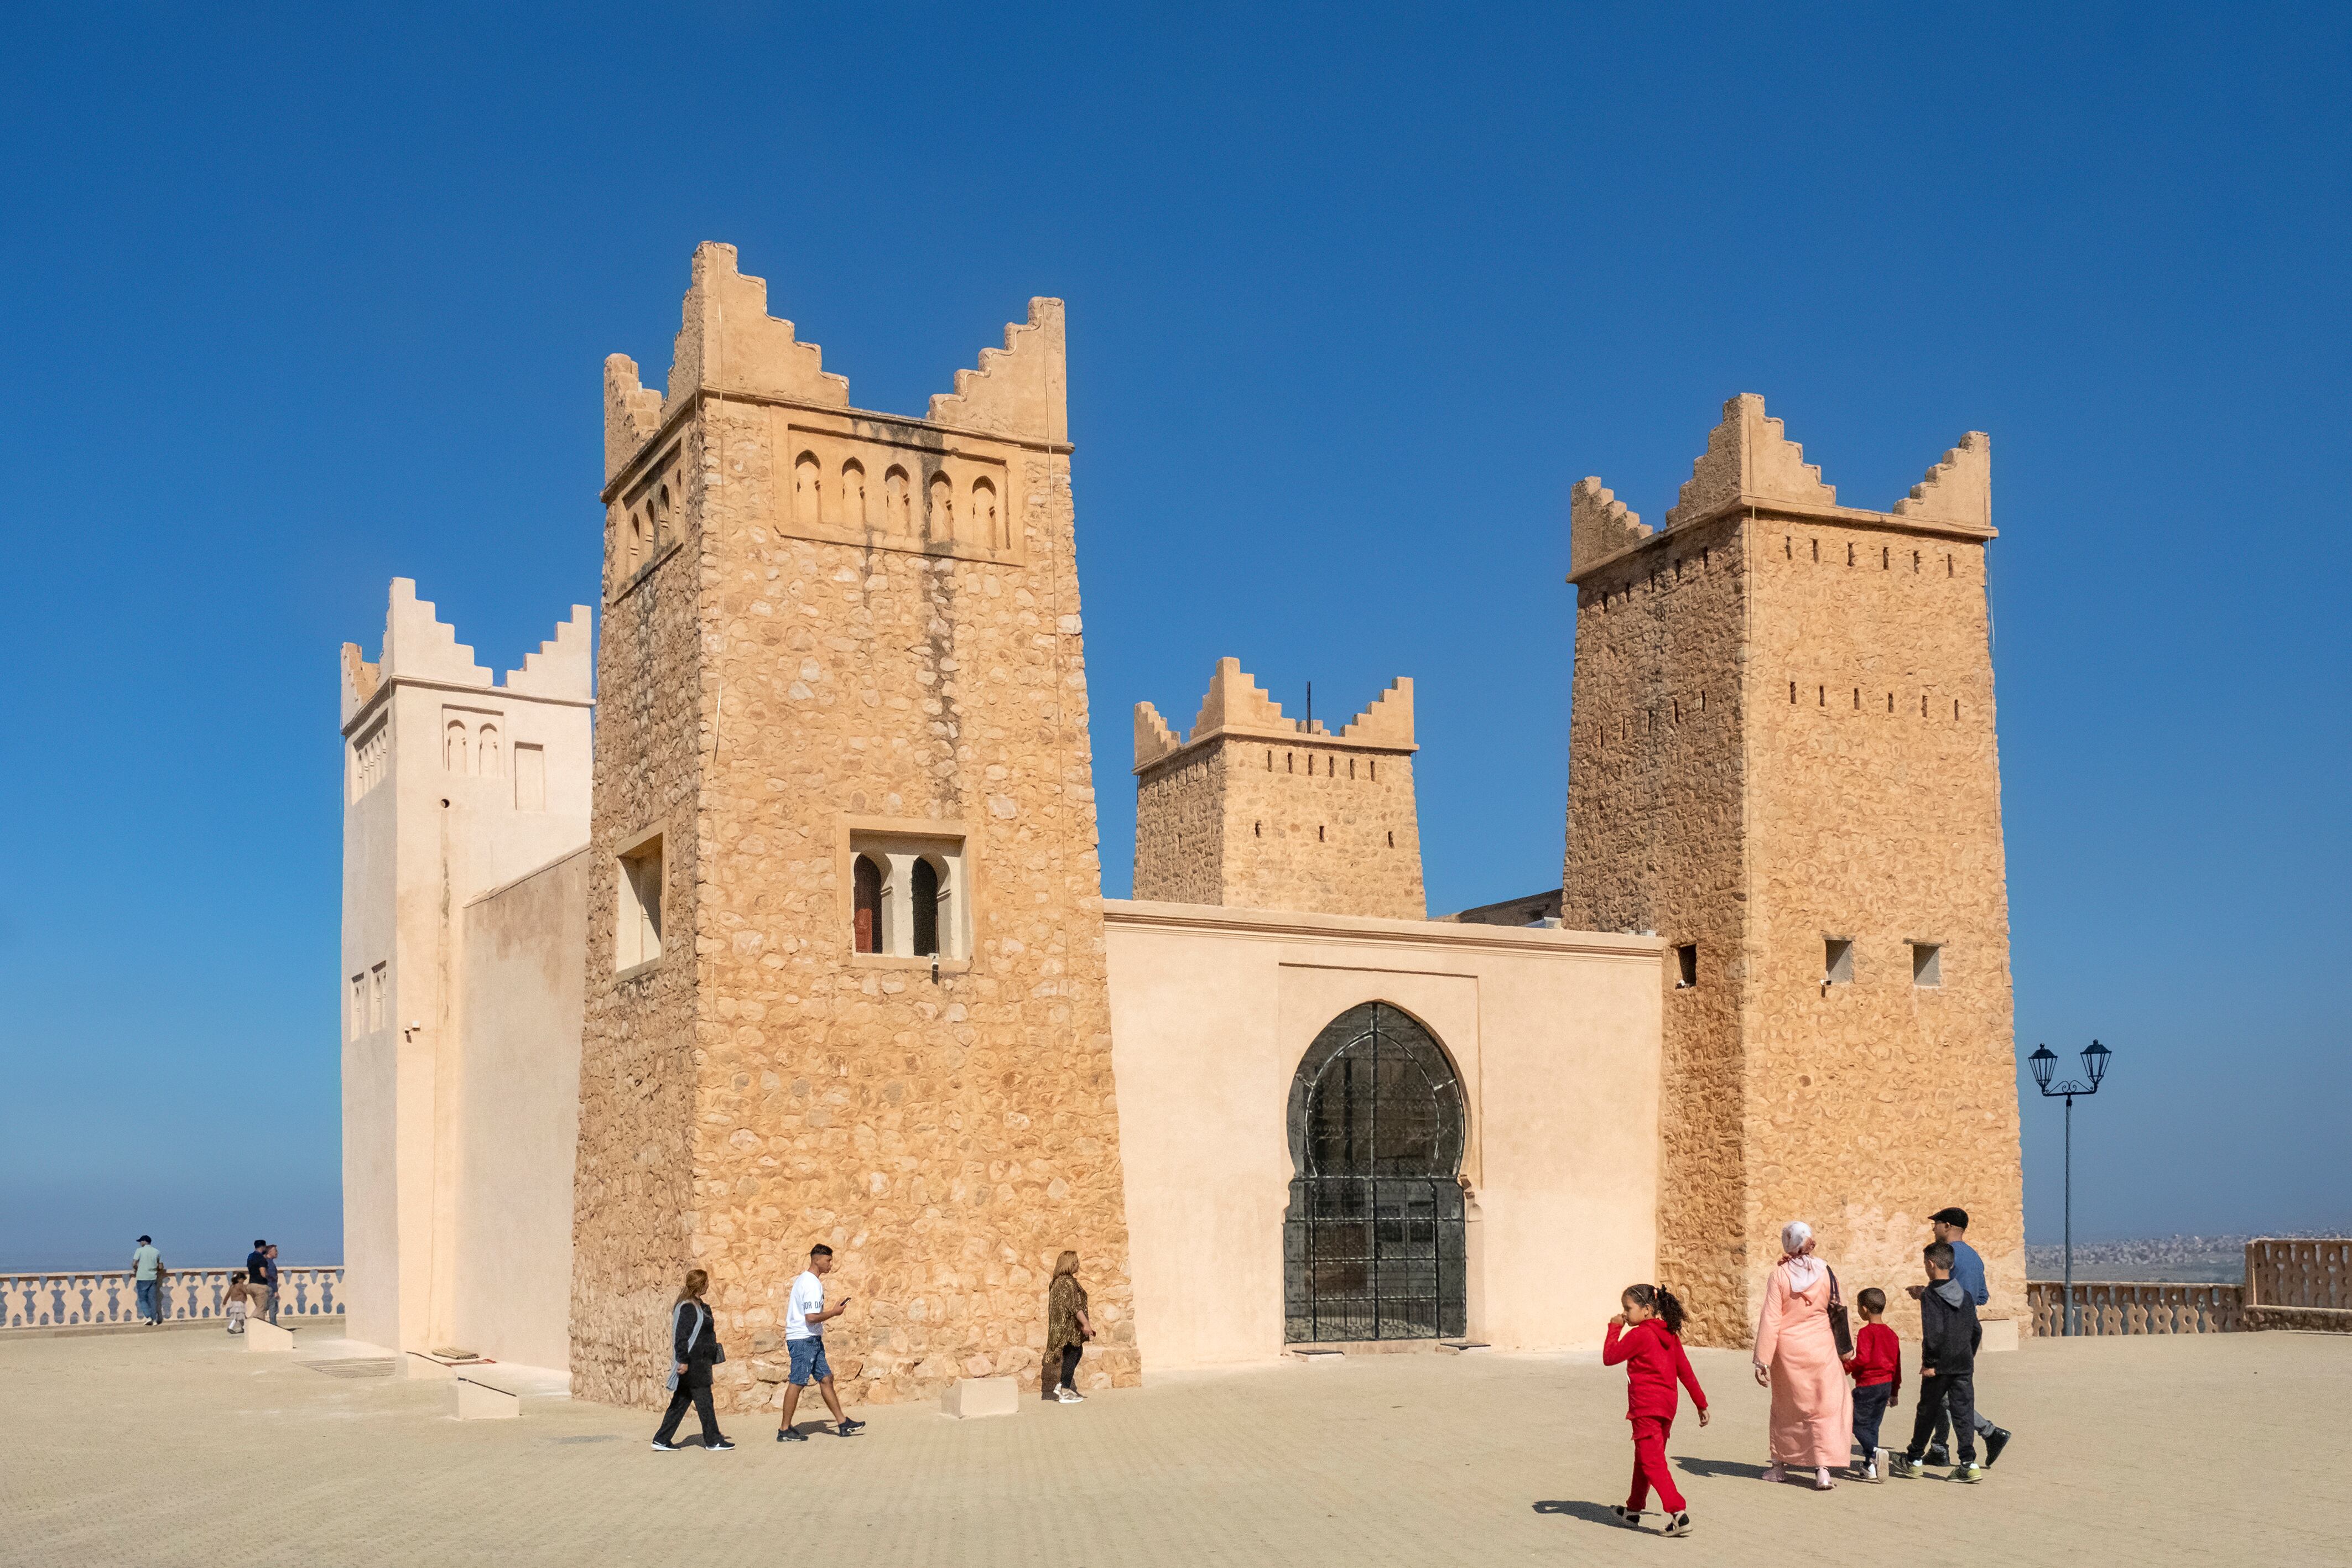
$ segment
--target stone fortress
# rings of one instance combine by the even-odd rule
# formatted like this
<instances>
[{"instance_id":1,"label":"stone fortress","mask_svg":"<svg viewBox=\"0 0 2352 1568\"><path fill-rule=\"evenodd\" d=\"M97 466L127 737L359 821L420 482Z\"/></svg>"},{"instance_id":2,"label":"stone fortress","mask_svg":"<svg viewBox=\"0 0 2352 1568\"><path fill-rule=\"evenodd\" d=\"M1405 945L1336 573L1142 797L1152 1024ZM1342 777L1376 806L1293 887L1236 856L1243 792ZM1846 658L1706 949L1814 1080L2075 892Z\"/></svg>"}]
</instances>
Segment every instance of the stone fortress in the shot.
<instances>
[{"instance_id":1,"label":"stone fortress","mask_svg":"<svg viewBox=\"0 0 2352 1568\"><path fill-rule=\"evenodd\" d=\"M568 1371L582 1396L641 1406L658 1399L668 1305L687 1267L709 1269L722 1336L721 1405L764 1407L778 1396L783 1295L812 1241L833 1244L852 1309L827 1334L847 1399L887 1402L1040 1367L1045 1280L1063 1248L1080 1251L1099 1330L1082 1382L1277 1357L1297 1344L1589 1345L1628 1281L1656 1277L1685 1296L1701 1342L1742 1342L1784 1218L1811 1218L1850 1291L1911 1281L1928 1211L1964 1203L1992 1275L1995 1343L2026 1313L2005 904L1985 586L1990 445L1971 434L1890 513L1843 508L1753 397L1736 398L1657 532L1588 479L1570 497L1576 681L1562 889L1433 921L1425 907L1413 786L1413 685L1402 678L1340 730L1286 716L1231 658L1219 662L1189 735L1137 704L1135 899L1101 897L1060 302L1043 298L918 419L860 410L723 245L698 247L666 388L618 355L605 364L604 559L592 689L588 609L500 685L399 580L377 662L345 645L345 1199L351 1334L400 1351L469 1350Z\"/></svg>"}]
</instances>

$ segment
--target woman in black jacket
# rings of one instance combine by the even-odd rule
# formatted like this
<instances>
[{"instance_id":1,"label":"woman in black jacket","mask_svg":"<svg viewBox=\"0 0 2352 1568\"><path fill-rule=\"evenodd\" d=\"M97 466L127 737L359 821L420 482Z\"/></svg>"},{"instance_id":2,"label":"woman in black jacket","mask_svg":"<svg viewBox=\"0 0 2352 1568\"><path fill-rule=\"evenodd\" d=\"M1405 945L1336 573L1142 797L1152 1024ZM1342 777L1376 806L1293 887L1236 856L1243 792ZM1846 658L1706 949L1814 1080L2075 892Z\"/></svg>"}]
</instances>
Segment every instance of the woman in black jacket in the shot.
<instances>
[{"instance_id":1,"label":"woman in black jacket","mask_svg":"<svg viewBox=\"0 0 2352 1568\"><path fill-rule=\"evenodd\" d=\"M690 1401L695 1406L700 1424L703 1447L708 1450L730 1451L735 1446L719 1432L711 1396L712 1365L724 1354L716 1336L714 1317L702 1299L709 1282L707 1271L697 1268L688 1273L672 1312L673 1369L670 1380L672 1396L664 1419L652 1445L654 1451L674 1451L678 1446L672 1441Z\"/></svg>"}]
</instances>

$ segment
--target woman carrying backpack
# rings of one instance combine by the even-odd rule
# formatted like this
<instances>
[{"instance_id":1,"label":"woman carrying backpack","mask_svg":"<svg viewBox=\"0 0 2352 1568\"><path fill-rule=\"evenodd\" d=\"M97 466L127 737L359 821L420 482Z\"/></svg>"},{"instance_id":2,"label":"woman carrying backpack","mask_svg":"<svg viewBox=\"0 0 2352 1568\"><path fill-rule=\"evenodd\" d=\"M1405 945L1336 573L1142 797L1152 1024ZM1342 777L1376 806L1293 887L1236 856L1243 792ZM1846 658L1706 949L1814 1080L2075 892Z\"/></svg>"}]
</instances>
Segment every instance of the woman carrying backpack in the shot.
<instances>
[{"instance_id":1,"label":"woman carrying backpack","mask_svg":"<svg viewBox=\"0 0 2352 1568\"><path fill-rule=\"evenodd\" d=\"M706 1270L689 1270L672 1310L673 1366L667 1383L673 1394L663 1421L651 1445L655 1452L675 1451L678 1446L672 1441L690 1401L695 1406L700 1425L702 1444L707 1450L730 1451L736 1447L719 1431L712 1400L711 1381L713 1364L723 1359L723 1350L716 1336L714 1317L703 1299L709 1280Z\"/></svg>"}]
</instances>

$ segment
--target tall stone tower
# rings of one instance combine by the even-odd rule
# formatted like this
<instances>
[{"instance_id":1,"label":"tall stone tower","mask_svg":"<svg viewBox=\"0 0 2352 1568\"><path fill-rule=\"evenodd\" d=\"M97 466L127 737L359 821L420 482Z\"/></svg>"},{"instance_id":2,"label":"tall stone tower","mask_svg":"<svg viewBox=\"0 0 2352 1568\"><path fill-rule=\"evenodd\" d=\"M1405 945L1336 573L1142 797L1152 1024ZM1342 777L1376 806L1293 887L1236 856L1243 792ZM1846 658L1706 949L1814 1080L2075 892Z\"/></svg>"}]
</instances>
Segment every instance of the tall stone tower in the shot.
<instances>
[{"instance_id":1,"label":"tall stone tower","mask_svg":"<svg viewBox=\"0 0 2352 1568\"><path fill-rule=\"evenodd\" d=\"M1190 737L1175 733L1149 702L1135 706L1135 772L1139 779L1135 897L1146 900L1412 919L1426 918L1411 759L1414 750L1412 681L1402 677L1334 737L1316 720L1289 720L1232 658L1221 659Z\"/></svg>"},{"instance_id":2,"label":"tall stone tower","mask_svg":"<svg viewBox=\"0 0 2352 1568\"><path fill-rule=\"evenodd\" d=\"M832 1290L857 1301L827 1333L835 1373L856 1398L885 1402L1039 1364L1045 1290L1058 1251L1079 1250L1098 1317L1098 1375L1137 1378L1112 1072L1066 425L1063 305L1045 298L919 419L861 411L722 244L697 249L666 397L620 355L606 361L606 626L598 676L609 701L596 737L587 1016L583 1054L572 1322L575 1387L593 1397L645 1404L657 1399L668 1305L688 1266L707 1268L728 1359L719 1397L733 1409L770 1404L784 1371L780 1333L788 1285L814 1241L836 1249Z\"/></svg>"},{"instance_id":3,"label":"tall stone tower","mask_svg":"<svg viewBox=\"0 0 2352 1568\"><path fill-rule=\"evenodd\" d=\"M1578 596L1564 913L1570 926L1654 931L1666 940L1659 1275L1686 1301L1704 1343L1747 1343L1784 1220L1809 1220L1848 1293L1915 1282L1930 1212L1964 1206L1990 1274L1990 1317L2026 1315L2006 895L1985 572L1990 525L1990 438L1971 432L1890 512L1844 507L1753 394L1731 400L1662 529L1654 532L1591 478L1571 495L1572 575Z\"/></svg>"}]
</instances>

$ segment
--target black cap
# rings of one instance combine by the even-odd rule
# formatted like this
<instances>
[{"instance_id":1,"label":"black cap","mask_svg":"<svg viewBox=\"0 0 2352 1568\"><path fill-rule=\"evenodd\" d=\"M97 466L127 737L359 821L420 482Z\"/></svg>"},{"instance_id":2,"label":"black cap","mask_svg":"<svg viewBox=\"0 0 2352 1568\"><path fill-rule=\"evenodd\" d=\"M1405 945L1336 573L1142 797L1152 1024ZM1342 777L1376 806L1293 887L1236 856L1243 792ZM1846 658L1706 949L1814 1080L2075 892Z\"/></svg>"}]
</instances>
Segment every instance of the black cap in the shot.
<instances>
[{"instance_id":1,"label":"black cap","mask_svg":"<svg viewBox=\"0 0 2352 1568\"><path fill-rule=\"evenodd\" d=\"M148 1245L152 1244L152 1237L142 1234L137 1239L140 1245Z\"/></svg>"},{"instance_id":2,"label":"black cap","mask_svg":"<svg viewBox=\"0 0 2352 1568\"><path fill-rule=\"evenodd\" d=\"M1966 1210L1957 1207L1947 1207L1929 1217L1932 1223L1942 1223L1964 1229L1969 1227L1969 1219Z\"/></svg>"}]
</instances>

